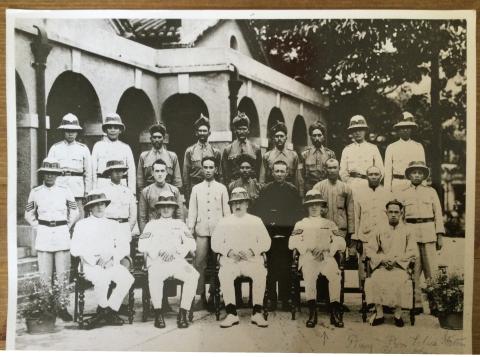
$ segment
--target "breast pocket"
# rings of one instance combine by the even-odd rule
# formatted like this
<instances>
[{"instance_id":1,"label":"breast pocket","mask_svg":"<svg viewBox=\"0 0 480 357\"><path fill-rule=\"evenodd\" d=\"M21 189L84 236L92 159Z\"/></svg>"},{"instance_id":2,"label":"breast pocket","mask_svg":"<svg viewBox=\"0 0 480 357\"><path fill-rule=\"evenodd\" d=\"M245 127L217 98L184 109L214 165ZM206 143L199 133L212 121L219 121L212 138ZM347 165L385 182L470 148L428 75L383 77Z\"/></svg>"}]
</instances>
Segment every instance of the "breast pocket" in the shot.
<instances>
[{"instance_id":1,"label":"breast pocket","mask_svg":"<svg viewBox=\"0 0 480 357\"><path fill-rule=\"evenodd\" d=\"M83 170L83 158L71 158L69 166L70 166L75 169L77 169L81 171Z\"/></svg>"}]
</instances>

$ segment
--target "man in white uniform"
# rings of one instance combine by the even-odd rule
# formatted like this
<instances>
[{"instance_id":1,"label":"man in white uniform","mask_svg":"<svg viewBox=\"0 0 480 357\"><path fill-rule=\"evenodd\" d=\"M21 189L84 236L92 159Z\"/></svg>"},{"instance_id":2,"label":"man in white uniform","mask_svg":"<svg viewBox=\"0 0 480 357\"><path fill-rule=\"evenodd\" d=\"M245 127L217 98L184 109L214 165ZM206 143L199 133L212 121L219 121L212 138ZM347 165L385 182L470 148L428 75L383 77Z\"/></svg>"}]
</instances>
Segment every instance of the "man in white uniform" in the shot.
<instances>
[{"instance_id":1,"label":"man in white uniform","mask_svg":"<svg viewBox=\"0 0 480 357\"><path fill-rule=\"evenodd\" d=\"M64 131L64 140L56 143L51 147L48 153L48 157L58 161L62 170L62 175L57 178L57 184L61 186L65 186L69 188L74 196L80 213L78 219L84 218L83 203L84 196L92 189L92 177L91 156L88 147L84 144L75 140L82 128L79 124L78 118L72 113L68 113L62 119L61 125L57 128Z\"/></svg>"},{"instance_id":2,"label":"man in white uniform","mask_svg":"<svg viewBox=\"0 0 480 357\"><path fill-rule=\"evenodd\" d=\"M340 271L337 263L334 257L338 250L343 252L347 247L344 238L339 235L337 226L334 222L325 218L328 208L328 204L326 200L322 198L320 193L315 190L311 190L306 193L304 204L308 210L309 216L296 224L289 240L289 249L293 250L297 250L300 255L298 268L302 270L305 287L305 292L306 298L309 308L309 318L306 323L306 327L311 328L315 327L317 323L317 307L316 309L317 286L316 282L320 274L326 277L328 281L329 296L331 305L331 323L337 327L343 327L342 307L340 303L341 283Z\"/></svg>"},{"instance_id":3,"label":"man in white uniform","mask_svg":"<svg viewBox=\"0 0 480 357\"><path fill-rule=\"evenodd\" d=\"M348 130L352 136L354 141L343 149L340 164L340 176L341 180L349 185L352 190L354 198L358 191L367 187L367 181L366 170L371 166L375 166L379 168L382 175L384 171L383 161L377 146L366 141L365 138L368 128L366 120L362 115L355 115L350 119L350 123Z\"/></svg>"},{"instance_id":4,"label":"man in white uniform","mask_svg":"<svg viewBox=\"0 0 480 357\"><path fill-rule=\"evenodd\" d=\"M85 209L90 209L91 215L87 218L78 221L75 227L72 239L71 252L72 256L80 257L85 278L94 284L94 292L98 302L97 315L88 322L86 328L90 329L101 326L104 322L111 325L122 325L123 321L117 313L124 298L128 293L134 279L130 272L120 263L121 259L128 255L130 248L127 241L123 239L117 239L121 234L120 224L116 221L105 217L105 210L110 202L102 192L93 190L86 198ZM110 296L106 297L112 281L116 284Z\"/></svg>"},{"instance_id":5,"label":"man in white uniform","mask_svg":"<svg viewBox=\"0 0 480 357\"><path fill-rule=\"evenodd\" d=\"M196 245L192 235L185 223L178 219L171 218L178 204L174 196L167 192L162 192L156 205L160 218L148 222L140 237L138 250L146 255L149 278L149 287L151 298L155 311L155 319L154 326L158 328L165 328L162 305L164 282L167 278L173 277L183 282L182 296L177 324L179 328L188 328L187 312L191 307L198 281L199 274L185 259L186 255L195 252Z\"/></svg>"},{"instance_id":6,"label":"man in white uniform","mask_svg":"<svg viewBox=\"0 0 480 357\"><path fill-rule=\"evenodd\" d=\"M233 214L221 219L212 235L212 250L221 255L220 261L219 280L226 307L227 317L221 322L220 327L227 328L239 323L239 319L236 311L234 281L239 276L246 276L252 278L253 310L251 322L260 327L268 327L268 322L263 318L262 308L265 292L267 272L262 254L269 250L271 243L270 237L261 219L247 213L249 198L247 191L243 188L234 188L229 201L232 208Z\"/></svg>"},{"instance_id":7,"label":"man in white uniform","mask_svg":"<svg viewBox=\"0 0 480 357\"><path fill-rule=\"evenodd\" d=\"M43 174L43 184L32 189L29 195L25 211L25 220L33 227L36 232L35 248L38 255L38 266L41 279L47 284L51 284L54 267L60 285L64 288L68 283L70 264L70 228L78 216L78 208L72 193L68 187L56 185L57 176L62 174L59 163L47 157L38 172ZM65 309L56 313L65 321L71 321L73 317Z\"/></svg>"},{"instance_id":8,"label":"man in white uniform","mask_svg":"<svg viewBox=\"0 0 480 357\"><path fill-rule=\"evenodd\" d=\"M136 192L136 178L134 158L130 146L119 140L119 134L125 130L125 126L118 114L114 113L106 116L101 129L106 133L106 136L95 144L92 151L92 161L93 183L93 188L100 188L108 184L110 180L109 176L104 178L103 173L106 167L106 163L111 160L116 160L123 161L128 166L127 177L122 180L122 184L126 185L134 192Z\"/></svg>"},{"instance_id":9,"label":"man in white uniform","mask_svg":"<svg viewBox=\"0 0 480 357\"><path fill-rule=\"evenodd\" d=\"M404 173L410 161L425 161L425 153L423 145L411 139L412 130L416 129L418 126L414 121L413 115L408 112L403 112L403 120L395 124L394 128L398 130L399 140L387 146L385 154L385 174L384 185L387 190L393 192L398 191L408 186L410 182L405 176Z\"/></svg>"}]
</instances>

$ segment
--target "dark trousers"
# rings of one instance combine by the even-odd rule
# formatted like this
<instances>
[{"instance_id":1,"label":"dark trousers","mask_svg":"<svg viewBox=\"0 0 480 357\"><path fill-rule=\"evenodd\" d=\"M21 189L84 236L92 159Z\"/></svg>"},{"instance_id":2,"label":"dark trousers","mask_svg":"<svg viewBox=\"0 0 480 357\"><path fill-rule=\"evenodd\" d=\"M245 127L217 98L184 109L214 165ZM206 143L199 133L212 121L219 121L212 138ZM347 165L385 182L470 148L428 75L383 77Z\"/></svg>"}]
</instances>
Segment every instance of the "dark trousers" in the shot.
<instances>
[{"instance_id":1,"label":"dark trousers","mask_svg":"<svg viewBox=\"0 0 480 357\"><path fill-rule=\"evenodd\" d=\"M271 247L267 254L267 286L269 299L273 301L277 301L277 293L276 284L278 281L278 299L285 303L289 300L291 285L291 275L292 253L288 247L288 237L283 238L272 238Z\"/></svg>"}]
</instances>

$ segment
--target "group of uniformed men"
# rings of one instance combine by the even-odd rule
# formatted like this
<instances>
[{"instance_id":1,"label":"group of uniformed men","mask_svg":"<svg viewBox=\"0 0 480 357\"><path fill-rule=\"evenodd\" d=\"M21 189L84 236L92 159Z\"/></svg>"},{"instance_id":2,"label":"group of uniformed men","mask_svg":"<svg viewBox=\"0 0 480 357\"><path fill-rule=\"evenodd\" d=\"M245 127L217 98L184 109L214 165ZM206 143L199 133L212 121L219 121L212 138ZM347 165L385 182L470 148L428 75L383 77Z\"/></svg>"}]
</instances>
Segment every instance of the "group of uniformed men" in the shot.
<instances>
[{"instance_id":1,"label":"group of uniformed men","mask_svg":"<svg viewBox=\"0 0 480 357\"><path fill-rule=\"evenodd\" d=\"M365 118L360 115L352 116L348 130L353 142L343 150L339 163L333 151L324 146L326 131L319 121L308 127L312 145L299 155L286 147L287 129L283 123L275 124L270 133L274 147L262 156L260 148L248 139L250 120L245 114L239 112L232 122L236 139L221 152L209 143L210 127L209 119L201 115L194 125L198 141L184 152L183 178L177 155L165 146L166 129L161 123L150 127L151 150L141 153L136 171L131 148L118 139L125 126L117 113L107 115L102 126L106 136L95 144L91 156L87 147L75 139L82 129L77 117L72 114L64 115L59 129L64 131L64 140L53 145L39 170L43 175L43 184L31 190L24 216L35 229L40 274L48 282L55 272L60 279L68 279L70 255L80 257L85 277L92 282L98 303L97 315L90 327L124 323L119 314L126 308L122 303L134 280L128 269L132 235L139 235L138 250L145 254L156 327L165 328L164 312L168 307L169 288L163 282L171 276L184 282L177 325L181 328L188 327L187 314L196 295L200 295L195 308L202 309L210 306L212 293L207 301L205 271L212 251L221 255L219 279L227 314L220 327L229 327L239 323L236 307L241 301L241 293L233 281L240 275L252 278L253 323L261 327L268 325L261 312L266 287L270 310L290 308L290 270L293 250L298 251L310 313L306 327L316 326L316 280L320 273L329 281L332 325L343 328L342 309L340 302L340 272L334 256L338 252L346 252L347 259L359 259L359 280L365 282L364 262L368 256L374 273L365 281L366 301L377 306L370 319L372 326L383 323L383 304L395 307L395 324L403 327L402 308L411 308L411 289L405 288L407 280L406 267L411 259L416 258L415 277L418 283L422 270L428 279L436 269L435 257L442 244L443 226L441 206L435 190L425 184L429 174L422 145L410 138L412 130L417 127L412 114L405 112L402 120L395 125L401 138L387 147L384 164L378 148L365 140L368 128ZM57 312L63 320L72 320L67 310ZM112 280L117 285L108 298L107 293ZM190 254L194 257L192 267L185 258ZM181 192L186 199L188 210L184 207ZM419 289L415 294L419 302L421 298Z\"/></svg>"}]
</instances>

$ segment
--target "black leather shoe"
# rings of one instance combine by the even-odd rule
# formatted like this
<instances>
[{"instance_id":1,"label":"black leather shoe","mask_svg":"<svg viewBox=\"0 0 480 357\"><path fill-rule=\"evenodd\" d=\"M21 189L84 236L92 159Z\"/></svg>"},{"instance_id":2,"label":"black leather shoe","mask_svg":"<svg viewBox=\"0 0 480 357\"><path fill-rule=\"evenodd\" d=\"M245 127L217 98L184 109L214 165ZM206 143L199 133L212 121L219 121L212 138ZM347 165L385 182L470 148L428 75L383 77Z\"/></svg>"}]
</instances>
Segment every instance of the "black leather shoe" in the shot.
<instances>
[{"instance_id":1,"label":"black leather shoe","mask_svg":"<svg viewBox=\"0 0 480 357\"><path fill-rule=\"evenodd\" d=\"M382 318L376 318L372 321L371 326L377 326L383 324L385 321L384 317L380 317Z\"/></svg>"},{"instance_id":2,"label":"black leather shoe","mask_svg":"<svg viewBox=\"0 0 480 357\"><path fill-rule=\"evenodd\" d=\"M105 317L106 322L110 325L116 326L120 326L124 324L124 320L117 314L119 313L115 311L109 307L107 307L105 311L106 316Z\"/></svg>"},{"instance_id":3,"label":"black leather shoe","mask_svg":"<svg viewBox=\"0 0 480 357\"><path fill-rule=\"evenodd\" d=\"M84 324L83 329L87 330L91 330L97 328L102 327L106 324L105 320L104 316L105 317L103 313L100 313L84 321Z\"/></svg>"},{"instance_id":4,"label":"black leather shoe","mask_svg":"<svg viewBox=\"0 0 480 357\"><path fill-rule=\"evenodd\" d=\"M187 318L187 310L180 308L179 312L179 316L177 319L177 324L178 328L186 328L189 326Z\"/></svg>"},{"instance_id":5,"label":"black leather shoe","mask_svg":"<svg viewBox=\"0 0 480 357\"><path fill-rule=\"evenodd\" d=\"M342 328L344 327L343 318L343 309L341 304L337 302L333 302L331 306L331 317L330 321L335 327Z\"/></svg>"},{"instance_id":6,"label":"black leather shoe","mask_svg":"<svg viewBox=\"0 0 480 357\"><path fill-rule=\"evenodd\" d=\"M306 323L306 327L309 328L313 328L316 326L317 322L317 314L316 301L314 300L310 301L308 301L309 309L309 317Z\"/></svg>"},{"instance_id":7,"label":"black leather shoe","mask_svg":"<svg viewBox=\"0 0 480 357\"><path fill-rule=\"evenodd\" d=\"M401 317L399 318L394 317L395 326L399 327L403 327L404 326L404 322L402 318Z\"/></svg>"},{"instance_id":8,"label":"black leather shoe","mask_svg":"<svg viewBox=\"0 0 480 357\"><path fill-rule=\"evenodd\" d=\"M162 311L161 309L155 309L155 317L154 326L157 328L165 328L166 326Z\"/></svg>"},{"instance_id":9,"label":"black leather shoe","mask_svg":"<svg viewBox=\"0 0 480 357\"><path fill-rule=\"evenodd\" d=\"M60 310L57 312L57 316L65 322L69 322L73 321L73 317L70 314L66 309L62 309L64 310Z\"/></svg>"}]
</instances>

